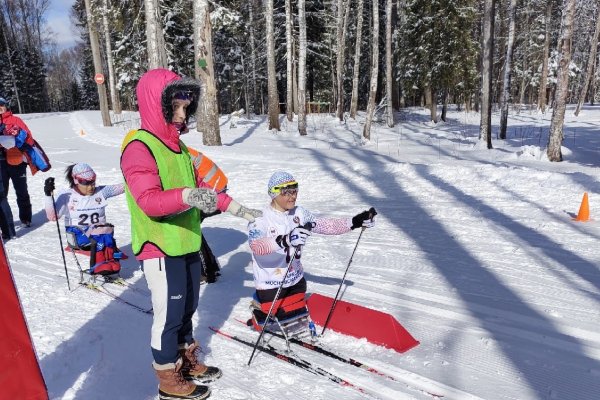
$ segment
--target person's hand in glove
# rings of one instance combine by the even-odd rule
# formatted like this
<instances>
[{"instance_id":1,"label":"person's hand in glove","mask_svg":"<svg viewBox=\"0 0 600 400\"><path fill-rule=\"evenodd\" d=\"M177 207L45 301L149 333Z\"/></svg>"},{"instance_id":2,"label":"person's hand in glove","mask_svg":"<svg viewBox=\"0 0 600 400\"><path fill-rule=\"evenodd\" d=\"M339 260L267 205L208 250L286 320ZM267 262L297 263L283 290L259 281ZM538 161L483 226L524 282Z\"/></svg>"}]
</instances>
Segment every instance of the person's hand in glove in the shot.
<instances>
[{"instance_id":1,"label":"person's hand in glove","mask_svg":"<svg viewBox=\"0 0 600 400\"><path fill-rule=\"evenodd\" d=\"M230 213L235 216L243 218L250 222L254 222L255 218L262 216L262 211L248 208L240 204L234 200L232 200L229 205L226 211Z\"/></svg>"},{"instance_id":2,"label":"person's hand in glove","mask_svg":"<svg viewBox=\"0 0 600 400\"><path fill-rule=\"evenodd\" d=\"M44 192L46 196L51 196L55 189L55 186L54 177L50 177L46 179L44 183Z\"/></svg>"},{"instance_id":3,"label":"person's hand in glove","mask_svg":"<svg viewBox=\"0 0 600 400\"><path fill-rule=\"evenodd\" d=\"M361 228L372 228L375 224L374 218L377 213L375 209L372 206L368 211L366 210L358 214L352 218L352 224L351 229Z\"/></svg>"},{"instance_id":4,"label":"person's hand in glove","mask_svg":"<svg viewBox=\"0 0 600 400\"><path fill-rule=\"evenodd\" d=\"M310 230L301 226L293 228L288 235L279 235L276 239L277 244L282 248L288 248L291 246L296 247L305 245L307 238L312 234Z\"/></svg>"},{"instance_id":5,"label":"person's hand in glove","mask_svg":"<svg viewBox=\"0 0 600 400\"><path fill-rule=\"evenodd\" d=\"M191 206L199 209L203 212L208 214L213 212L217 210L217 195L212 189L204 188L196 188L192 189L188 188L184 188L182 192L182 196L183 202Z\"/></svg>"}]
</instances>

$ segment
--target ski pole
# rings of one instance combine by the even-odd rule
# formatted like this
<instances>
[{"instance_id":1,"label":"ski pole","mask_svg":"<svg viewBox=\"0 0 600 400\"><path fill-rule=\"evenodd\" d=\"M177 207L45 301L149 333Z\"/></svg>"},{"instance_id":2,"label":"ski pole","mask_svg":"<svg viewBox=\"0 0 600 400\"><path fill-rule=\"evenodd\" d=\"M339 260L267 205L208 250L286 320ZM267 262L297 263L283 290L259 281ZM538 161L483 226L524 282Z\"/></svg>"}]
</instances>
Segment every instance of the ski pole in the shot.
<instances>
[{"instance_id":1,"label":"ski pole","mask_svg":"<svg viewBox=\"0 0 600 400\"><path fill-rule=\"evenodd\" d=\"M54 213L56 218L56 222L58 234L60 245L63 261L66 277L69 291L71 291L70 287L70 283L68 273L64 251L64 249L61 235L59 222L58 219L58 214L56 210L56 206L54 196L52 192L51 195Z\"/></svg>"},{"instance_id":2,"label":"ski pole","mask_svg":"<svg viewBox=\"0 0 600 400\"><path fill-rule=\"evenodd\" d=\"M339 287L336 294L333 302L326 319L320 336L323 336L334 310L338 301L338 297L341 289L345 281L347 273L352 262L354 255L363 233L366 228L363 226L361 229L360 233L348 263L346 269ZM369 210L369 214L371 221L377 213L372 206Z\"/></svg>"},{"instance_id":3,"label":"ski pole","mask_svg":"<svg viewBox=\"0 0 600 400\"><path fill-rule=\"evenodd\" d=\"M290 268L298 253L300 246L295 247L294 253L289 262L287 266L285 274L272 302L271 306L269 310L266 318L265 323L255 344L254 345L252 353L248 361L248 366L250 366L252 360L266 329L266 326L273 312L274 307L278 299L290 269ZM312 223L308 222L302 227L308 230L312 230Z\"/></svg>"}]
</instances>

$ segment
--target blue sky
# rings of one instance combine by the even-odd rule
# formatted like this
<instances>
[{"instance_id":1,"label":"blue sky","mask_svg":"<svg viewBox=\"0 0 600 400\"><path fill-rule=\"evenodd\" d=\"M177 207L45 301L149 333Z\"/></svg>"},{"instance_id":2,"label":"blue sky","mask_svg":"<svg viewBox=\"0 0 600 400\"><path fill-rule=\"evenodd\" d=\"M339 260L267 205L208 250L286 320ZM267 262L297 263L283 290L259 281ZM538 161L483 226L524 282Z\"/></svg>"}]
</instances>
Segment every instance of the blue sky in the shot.
<instances>
[{"instance_id":1,"label":"blue sky","mask_svg":"<svg viewBox=\"0 0 600 400\"><path fill-rule=\"evenodd\" d=\"M70 8L74 4L74 0L52 0L46 15L48 27L54 32L56 41L60 50L73 46L75 44L76 38L69 17Z\"/></svg>"}]
</instances>

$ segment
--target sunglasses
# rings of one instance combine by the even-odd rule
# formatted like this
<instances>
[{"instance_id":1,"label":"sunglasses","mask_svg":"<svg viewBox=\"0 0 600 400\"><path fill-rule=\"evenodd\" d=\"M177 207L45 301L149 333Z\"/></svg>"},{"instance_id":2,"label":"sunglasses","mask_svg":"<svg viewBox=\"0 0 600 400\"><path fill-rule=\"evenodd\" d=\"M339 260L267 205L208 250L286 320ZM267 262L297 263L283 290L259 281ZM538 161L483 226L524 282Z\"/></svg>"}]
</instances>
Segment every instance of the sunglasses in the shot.
<instances>
[{"instance_id":1,"label":"sunglasses","mask_svg":"<svg viewBox=\"0 0 600 400\"><path fill-rule=\"evenodd\" d=\"M191 91L181 91L174 93L173 98L173 99L182 100L187 100L191 101L194 100L195 97L193 92Z\"/></svg>"},{"instance_id":2,"label":"sunglasses","mask_svg":"<svg viewBox=\"0 0 600 400\"><path fill-rule=\"evenodd\" d=\"M290 196L298 193L298 190L299 186L297 182L293 181L292 182L288 182L280 185L274 186L270 191L274 194L280 194L284 196Z\"/></svg>"},{"instance_id":3,"label":"sunglasses","mask_svg":"<svg viewBox=\"0 0 600 400\"><path fill-rule=\"evenodd\" d=\"M95 185L96 181L94 180L87 180L77 179L77 184L85 186L88 186Z\"/></svg>"}]
</instances>

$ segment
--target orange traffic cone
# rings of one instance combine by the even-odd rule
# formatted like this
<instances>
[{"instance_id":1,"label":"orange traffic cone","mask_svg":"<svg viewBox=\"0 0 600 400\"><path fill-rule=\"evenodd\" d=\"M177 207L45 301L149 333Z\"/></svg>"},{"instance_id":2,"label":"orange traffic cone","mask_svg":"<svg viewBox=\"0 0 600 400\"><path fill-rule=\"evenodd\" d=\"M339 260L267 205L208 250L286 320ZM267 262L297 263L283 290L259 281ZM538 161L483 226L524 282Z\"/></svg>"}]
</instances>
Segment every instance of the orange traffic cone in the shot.
<instances>
[{"instance_id":1,"label":"orange traffic cone","mask_svg":"<svg viewBox=\"0 0 600 400\"><path fill-rule=\"evenodd\" d=\"M583 196L583 197L579 211L577 217L572 220L583 222L589 221L589 208L588 195L586 191Z\"/></svg>"}]
</instances>

